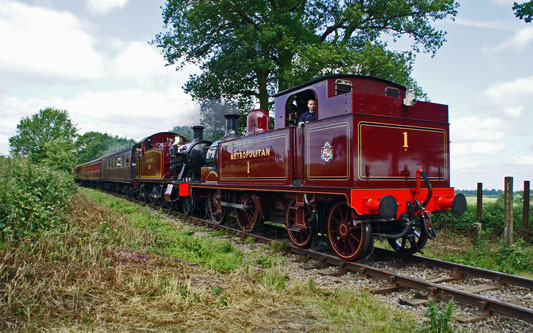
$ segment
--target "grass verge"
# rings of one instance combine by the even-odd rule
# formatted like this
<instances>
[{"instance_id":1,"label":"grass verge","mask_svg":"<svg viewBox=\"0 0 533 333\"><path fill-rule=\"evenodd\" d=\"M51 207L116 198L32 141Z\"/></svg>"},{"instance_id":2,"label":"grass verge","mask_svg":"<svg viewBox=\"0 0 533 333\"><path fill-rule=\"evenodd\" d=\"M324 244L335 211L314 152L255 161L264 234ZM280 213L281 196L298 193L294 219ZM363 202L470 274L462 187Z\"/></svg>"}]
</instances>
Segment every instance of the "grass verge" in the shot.
<instances>
[{"instance_id":1,"label":"grass verge","mask_svg":"<svg viewBox=\"0 0 533 333\"><path fill-rule=\"evenodd\" d=\"M468 236L463 235L455 230L447 229L441 229L435 241L429 241L423 251L426 256L492 270L509 274L513 274L533 278L533 246L529 244L521 239L515 239L515 243L510 246L505 246L502 241L490 235L485 235L479 240L475 242Z\"/></svg>"},{"instance_id":2,"label":"grass verge","mask_svg":"<svg viewBox=\"0 0 533 333\"><path fill-rule=\"evenodd\" d=\"M199 229L173 222L153 210L91 190L81 189L75 200L76 206L65 218L68 223L38 236L27 237L16 243L0 242L0 330L69 330L120 331L143 330L172 331L369 331L413 331L418 323L407 313L401 313L381 303L365 292L349 290L323 290L312 281L291 281L283 273L284 258L272 247L265 247L260 250L243 251L226 239L207 235Z\"/></svg>"}]
</instances>

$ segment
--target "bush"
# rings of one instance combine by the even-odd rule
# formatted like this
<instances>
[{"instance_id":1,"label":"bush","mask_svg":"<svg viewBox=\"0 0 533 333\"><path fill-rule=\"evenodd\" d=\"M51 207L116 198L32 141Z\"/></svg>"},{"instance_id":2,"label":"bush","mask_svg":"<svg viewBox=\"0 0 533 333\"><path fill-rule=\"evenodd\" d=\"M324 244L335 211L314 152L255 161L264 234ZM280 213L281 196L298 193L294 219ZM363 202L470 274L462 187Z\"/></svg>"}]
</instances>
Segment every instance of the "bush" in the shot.
<instances>
[{"instance_id":1,"label":"bush","mask_svg":"<svg viewBox=\"0 0 533 333\"><path fill-rule=\"evenodd\" d=\"M483 203L483 213L481 221L484 231L489 234L503 234L505 223L504 194L502 193L495 202ZM463 215L458 217L450 211L434 215L434 221L436 226L450 225L456 229L462 231L469 231L472 229L472 225L477 222L477 209L476 205L468 205L467 209ZM514 197L513 218L514 226L514 232L518 233L523 230L522 221L523 198L520 191L517 196Z\"/></svg>"},{"instance_id":2,"label":"bush","mask_svg":"<svg viewBox=\"0 0 533 333\"><path fill-rule=\"evenodd\" d=\"M28 159L8 159L2 158L0 168L1 172L0 199L0 232L4 240L8 235L16 238L22 234L30 233L49 228L61 222L61 211L69 205L71 195L76 188L73 180L72 175L59 171L53 170L43 165L31 164Z\"/></svg>"}]
</instances>

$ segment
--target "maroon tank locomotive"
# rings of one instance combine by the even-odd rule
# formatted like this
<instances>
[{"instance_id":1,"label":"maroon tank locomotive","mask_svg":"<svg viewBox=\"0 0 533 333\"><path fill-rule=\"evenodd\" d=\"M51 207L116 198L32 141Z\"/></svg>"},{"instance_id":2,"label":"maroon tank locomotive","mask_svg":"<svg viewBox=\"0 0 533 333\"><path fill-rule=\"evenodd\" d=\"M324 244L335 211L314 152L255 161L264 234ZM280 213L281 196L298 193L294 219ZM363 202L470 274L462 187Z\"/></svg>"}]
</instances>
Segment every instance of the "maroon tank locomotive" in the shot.
<instances>
[{"instance_id":1,"label":"maroon tank locomotive","mask_svg":"<svg viewBox=\"0 0 533 333\"><path fill-rule=\"evenodd\" d=\"M76 177L78 182L135 195L148 201L159 202L181 209L187 214L204 209L213 221L222 224L232 209L241 229L249 233L260 228L264 221L283 223L292 242L299 247L308 247L314 240L327 239L334 253L346 261L362 257L372 248L374 237L386 238L397 253L412 254L421 250L429 239L435 236L431 220L432 213L453 209L455 213L462 214L466 208L466 199L450 187L448 106L425 102L416 102L404 87L389 81L357 75L337 75L319 78L274 95L275 108L274 129L270 131L268 114L262 110L254 110L248 115L246 135L239 136L236 130L238 115L226 115L226 136L213 143L202 139L202 126L194 127L194 140L189 142L177 133L163 132L149 136L132 147L76 167ZM316 121L298 124L297 119L305 111L308 99L316 100Z\"/></svg>"}]
</instances>

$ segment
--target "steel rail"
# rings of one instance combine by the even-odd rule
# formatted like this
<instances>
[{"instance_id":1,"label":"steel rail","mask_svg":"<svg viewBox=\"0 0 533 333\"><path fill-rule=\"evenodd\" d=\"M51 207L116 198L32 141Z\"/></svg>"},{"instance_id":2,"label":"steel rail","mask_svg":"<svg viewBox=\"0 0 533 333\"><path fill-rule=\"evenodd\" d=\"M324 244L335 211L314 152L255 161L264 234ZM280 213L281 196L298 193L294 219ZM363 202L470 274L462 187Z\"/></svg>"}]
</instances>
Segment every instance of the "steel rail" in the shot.
<instances>
[{"instance_id":1,"label":"steel rail","mask_svg":"<svg viewBox=\"0 0 533 333\"><path fill-rule=\"evenodd\" d=\"M533 310L528 308L509 303L504 302L435 283L384 270L355 262L346 262L336 257L311 250L297 248L291 245L291 252L298 254L306 255L312 258L320 260L325 260L328 264L342 267L351 272L387 280L391 283L394 283L402 287L424 290L433 295L440 294L452 296L454 299L476 306L482 311L489 311L515 317L533 323Z\"/></svg>"},{"instance_id":2,"label":"steel rail","mask_svg":"<svg viewBox=\"0 0 533 333\"><path fill-rule=\"evenodd\" d=\"M431 282L411 277L355 262L347 262L337 257L312 250L299 248L292 244L250 233L246 233L237 229L193 216L187 216L169 209L161 208L172 215L182 217L186 220L198 225L207 225L218 230L227 230L234 235L238 235L243 238L252 237L262 243L269 243L274 242L288 246L287 252L299 255L304 255L310 258L318 260L324 263L344 269L351 272L384 280L399 287L410 288L425 291L430 295L447 295L458 301L478 307L481 312L497 313L517 318L533 324L533 310L528 308L509 303ZM491 278L500 278L505 282L514 284L515 280L522 284L532 283L533 280L492 271L430 258L417 256L405 257L400 257L417 262L426 262L436 266L451 269L456 267L466 273ZM128 198L128 200L140 202L135 199ZM395 257L399 256L394 252L390 251ZM389 251L382 249L375 249L379 251Z\"/></svg>"},{"instance_id":3,"label":"steel rail","mask_svg":"<svg viewBox=\"0 0 533 333\"><path fill-rule=\"evenodd\" d=\"M376 251L382 252L385 256L393 257L395 256L411 262L428 264L428 265L445 269L452 270L459 274L475 276L495 280L500 283L514 285L524 287L533 290L533 280L525 277L513 275L471 266L441 260L418 255L408 256L399 256L396 252L385 249L376 249Z\"/></svg>"}]
</instances>

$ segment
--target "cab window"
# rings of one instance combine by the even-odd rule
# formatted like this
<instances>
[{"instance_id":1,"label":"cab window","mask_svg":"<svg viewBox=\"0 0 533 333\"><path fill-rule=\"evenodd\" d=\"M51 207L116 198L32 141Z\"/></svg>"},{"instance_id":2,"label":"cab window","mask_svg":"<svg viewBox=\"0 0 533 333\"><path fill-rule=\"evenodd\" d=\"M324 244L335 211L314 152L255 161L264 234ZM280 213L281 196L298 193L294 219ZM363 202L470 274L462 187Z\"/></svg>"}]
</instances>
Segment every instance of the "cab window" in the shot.
<instances>
[{"instance_id":1,"label":"cab window","mask_svg":"<svg viewBox=\"0 0 533 333\"><path fill-rule=\"evenodd\" d=\"M304 112L308 111L307 103L311 99L315 100L317 105L317 117L318 115L318 101L316 96L313 90L309 89L297 93L292 95L287 99L286 110L286 126L296 126L298 123L300 117Z\"/></svg>"}]
</instances>

